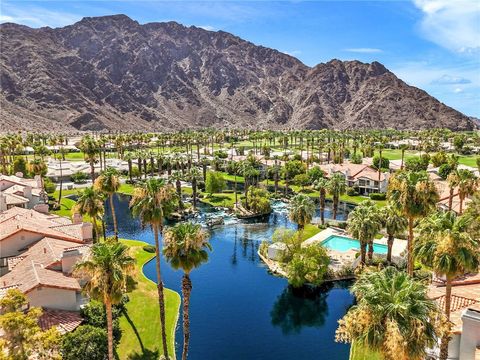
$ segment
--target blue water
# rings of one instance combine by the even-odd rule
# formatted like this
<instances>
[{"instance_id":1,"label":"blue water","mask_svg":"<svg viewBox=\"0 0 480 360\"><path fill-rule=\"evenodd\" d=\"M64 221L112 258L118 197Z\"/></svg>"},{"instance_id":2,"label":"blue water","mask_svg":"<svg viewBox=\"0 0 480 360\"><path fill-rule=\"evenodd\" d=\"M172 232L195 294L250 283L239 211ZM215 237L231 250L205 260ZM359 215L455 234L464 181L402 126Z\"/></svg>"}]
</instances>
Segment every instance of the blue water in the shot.
<instances>
[{"instance_id":1,"label":"blue water","mask_svg":"<svg viewBox=\"0 0 480 360\"><path fill-rule=\"evenodd\" d=\"M358 240L340 236L332 235L326 239L322 243L322 245L333 250L341 251L345 252L353 248L360 250L360 243ZM377 244L374 243L373 248L375 253L386 254L388 249L387 245Z\"/></svg>"},{"instance_id":2,"label":"blue water","mask_svg":"<svg viewBox=\"0 0 480 360\"><path fill-rule=\"evenodd\" d=\"M347 360L349 356L349 345L335 343L334 338L338 319L342 317L354 300L348 289L349 283L338 283L315 290L292 291L285 279L270 275L256 253L262 239L270 237L276 227L295 227L288 219L282 206L275 204L275 210L264 223L241 223L232 221L227 225L212 230L210 240L213 247L209 261L191 273L193 286L190 309L191 333L189 360L202 360L303 359ZM116 197L115 203L119 226L119 236L153 243L153 235L150 229L142 229L138 221L132 218L128 209L128 197ZM180 293L182 272L173 270L162 258L161 266L165 285ZM183 336L180 319L176 334L176 357L180 359ZM144 268L145 275L155 281L155 262L151 260ZM112 231L110 217L106 216L108 232Z\"/></svg>"}]
</instances>

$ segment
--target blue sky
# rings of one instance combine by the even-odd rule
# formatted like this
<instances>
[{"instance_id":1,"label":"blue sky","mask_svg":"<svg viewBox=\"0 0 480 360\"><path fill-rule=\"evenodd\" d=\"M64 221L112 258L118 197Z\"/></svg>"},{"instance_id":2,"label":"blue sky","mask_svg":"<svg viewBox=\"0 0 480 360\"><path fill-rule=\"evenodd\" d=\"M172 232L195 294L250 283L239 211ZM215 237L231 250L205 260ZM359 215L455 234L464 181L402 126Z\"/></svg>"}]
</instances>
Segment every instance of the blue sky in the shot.
<instances>
[{"instance_id":1,"label":"blue sky","mask_svg":"<svg viewBox=\"0 0 480 360\"><path fill-rule=\"evenodd\" d=\"M336 58L343 60L357 59L364 62L379 61L408 83L426 90L441 101L471 116L480 117L480 0L332 1L194 1L36 1L2 0L0 4L0 22L15 22L34 27L48 26L53 27L68 25L86 16L96 16L123 13L142 23L151 22L176 21L185 25L194 25L213 31L224 30L256 44L274 48L294 56L310 66Z\"/></svg>"}]
</instances>

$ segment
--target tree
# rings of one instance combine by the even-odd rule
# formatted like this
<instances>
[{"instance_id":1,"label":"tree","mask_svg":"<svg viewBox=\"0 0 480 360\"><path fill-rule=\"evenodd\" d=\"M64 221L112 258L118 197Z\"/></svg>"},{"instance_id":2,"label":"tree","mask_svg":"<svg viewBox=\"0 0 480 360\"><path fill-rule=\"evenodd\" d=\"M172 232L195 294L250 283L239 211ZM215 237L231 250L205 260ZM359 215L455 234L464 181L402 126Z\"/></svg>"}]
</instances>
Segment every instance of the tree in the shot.
<instances>
[{"instance_id":1,"label":"tree","mask_svg":"<svg viewBox=\"0 0 480 360\"><path fill-rule=\"evenodd\" d=\"M118 239L118 229L117 222L114 205L113 196L118 190L120 187L120 180L118 171L112 167L108 167L94 182L94 189L104 194L108 195L110 205L114 228L114 236L117 241Z\"/></svg>"},{"instance_id":2,"label":"tree","mask_svg":"<svg viewBox=\"0 0 480 360\"><path fill-rule=\"evenodd\" d=\"M469 220L469 229L475 238L480 239L480 193L478 190L473 196L464 214Z\"/></svg>"},{"instance_id":3,"label":"tree","mask_svg":"<svg viewBox=\"0 0 480 360\"><path fill-rule=\"evenodd\" d=\"M187 175L188 179L191 183L192 187L192 199L193 209L196 210L197 204L198 181L201 179L201 173L197 168L193 167L189 170L189 171Z\"/></svg>"},{"instance_id":4,"label":"tree","mask_svg":"<svg viewBox=\"0 0 480 360\"><path fill-rule=\"evenodd\" d=\"M470 171L466 169L457 170L458 181L457 186L458 184L458 192L460 203L459 209L459 213L462 214L463 212L463 204L466 197L474 194L477 189L478 185L478 180L474 174Z\"/></svg>"},{"instance_id":5,"label":"tree","mask_svg":"<svg viewBox=\"0 0 480 360\"><path fill-rule=\"evenodd\" d=\"M389 169L390 162L389 159L378 156L374 156L373 161L373 167L379 171L381 172L382 169Z\"/></svg>"},{"instance_id":6,"label":"tree","mask_svg":"<svg viewBox=\"0 0 480 360\"><path fill-rule=\"evenodd\" d=\"M289 284L297 288L306 284L310 284L316 286L320 285L322 283L327 272L330 259L326 251L322 246L316 244L304 247L300 247L298 251L294 252L292 259L287 263L287 275Z\"/></svg>"},{"instance_id":7,"label":"tree","mask_svg":"<svg viewBox=\"0 0 480 360\"><path fill-rule=\"evenodd\" d=\"M83 325L78 327L75 331L65 334L63 338L62 349L62 358L65 360L105 360L105 354L108 353L108 341L107 332L103 329L89 325Z\"/></svg>"},{"instance_id":8,"label":"tree","mask_svg":"<svg viewBox=\"0 0 480 360\"><path fill-rule=\"evenodd\" d=\"M161 271L159 235L163 230L163 221L165 216L172 212L176 198L175 191L170 184L166 184L163 179L158 179L152 178L145 181L143 185L135 188L130 203L133 215L139 217L143 226L149 224L154 232L156 261L157 290L159 303L162 343L165 356L168 360L168 352L166 336L165 308L164 289Z\"/></svg>"},{"instance_id":9,"label":"tree","mask_svg":"<svg viewBox=\"0 0 480 360\"><path fill-rule=\"evenodd\" d=\"M408 274L413 276L413 270L414 260L413 256L414 236L413 230L415 220L426 216L434 210L439 199L435 184L429 178L426 172L400 172L395 174L390 178L387 196L393 207L406 217L408 221L408 242L407 246L408 256Z\"/></svg>"},{"instance_id":10,"label":"tree","mask_svg":"<svg viewBox=\"0 0 480 360\"><path fill-rule=\"evenodd\" d=\"M17 157L19 158L16 158L13 164L13 174L19 173L19 172L23 174L25 177L27 174L27 164L26 160L22 157Z\"/></svg>"},{"instance_id":11,"label":"tree","mask_svg":"<svg viewBox=\"0 0 480 360\"><path fill-rule=\"evenodd\" d=\"M104 202L103 195L92 187L88 187L83 189L83 191L79 192L77 201L75 205L72 210L74 214L77 212L83 216L87 215L92 221L94 229L96 241L99 237L98 220L102 221L104 213Z\"/></svg>"},{"instance_id":12,"label":"tree","mask_svg":"<svg viewBox=\"0 0 480 360\"><path fill-rule=\"evenodd\" d=\"M78 146L80 150L84 153L84 159L89 163L90 167L90 171L92 183L95 181L95 168L94 164L98 162L98 158L100 151L99 145L95 139L88 135L85 135L81 140Z\"/></svg>"},{"instance_id":13,"label":"tree","mask_svg":"<svg viewBox=\"0 0 480 360\"><path fill-rule=\"evenodd\" d=\"M324 221L325 203L326 193L329 187L329 180L325 178L322 178L317 180L314 184L314 188L319 191L320 216L321 220L321 224L324 225Z\"/></svg>"},{"instance_id":14,"label":"tree","mask_svg":"<svg viewBox=\"0 0 480 360\"><path fill-rule=\"evenodd\" d=\"M290 203L289 216L290 220L291 220L297 224L299 230L302 231L306 224L310 223L314 215L315 211L315 205L309 196L302 194L298 194L291 199Z\"/></svg>"},{"instance_id":15,"label":"tree","mask_svg":"<svg viewBox=\"0 0 480 360\"><path fill-rule=\"evenodd\" d=\"M30 162L28 168L31 173L37 176L40 176L41 180L41 185L42 189L44 188L43 175L44 177L47 172L47 167L45 163L42 159L35 159L31 161Z\"/></svg>"},{"instance_id":16,"label":"tree","mask_svg":"<svg viewBox=\"0 0 480 360\"><path fill-rule=\"evenodd\" d=\"M130 274L133 270L135 262L133 258L128 255L128 247L116 241L105 240L92 246L91 250L91 254L88 259L76 264L74 270L75 275L88 279L83 288L84 291L93 299L101 301L105 304L107 317L108 356L109 360L113 360L114 356L113 349L113 328L112 305L120 302L126 290L132 286L132 281Z\"/></svg>"},{"instance_id":17,"label":"tree","mask_svg":"<svg viewBox=\"0 0 480 360\"><path fill-rule=\"evenodd\" d=\"M223 191L225 188L225 181L222 174L218 172L208 171L206 176L205 191L211 195L214 193L218 193Z\"/></svg>"},{"instance_id":18,"label":"tree","mask_svg":"<svg viewBox=\"0 0 480 360\"><path fill-rule=\"evenodd\" d=\"M408 171L420 172L421 171L426 171L428 167L429 162L427 157L410 157L412 158L408 158L405 162L405 169Z\"/></svg>"},{"instance_id":19,"label":"tree","mask_svg":"<svg viewBox=\"0 0 480 360\"><path fill-rule=\"evenodd\" d=\"M360 242L361 257L361 261L364 266L365 262L365 258L367 245L368 245L368 256L369 260L372 260L373 254L373 240L382 226L381 220L382 220L378 209L374 202L370 200L363 201L349 214L347 222L347 231Z\"/></svg>"},{"instance_id":20,"label":"tree","mask_svg":"<svg viewBox=\"0 0 480 360\"><path fill-rule=\"evenodd\" d=\"M60 342L60 335L55 327L43 332L38 325L38 321L43 312L40 308L34 307L24 310L28 303L26 296L17 289L11 289L6 292L4 297L0 299L0 307L2 310L0 317L0 329L2 329L2 337L3 343L0 349L0 358L5 359L22 360L26 360L32 357L42 360L53 359L61 359L59 352Z\"/></svg>"},{"instance_id":21,"label":"tree","mask_svg":"<svg viewBox=\"0 0 480 360\"><path fill-rule=\"evenodd\" d=\"M190 276L191 271L208 261L208 250L212 250L209 242L207 233L202 229L200 224L186 223L180 223L172 227L167 229L164 234L164 246L163 253L167 261L171 264L174 269L182 269L184 273L182 280L183 308L183 325L184 341L182 355L182 360L186 360L188 352L190 333L189 306L192 287Z\"/></svg>"},{"instance_id":22,"label":"tree","mask_svg":"<svg viewBox=\"0 0 480 360\"><path fill-rule=\"evenodd\" d=\"M420 360L426 358L426 350L436 345L436 340L444 334L448 328L444 319L437 309L436 303L427 296L427 287L406 274L392 267L376 272L364 272L350 289L358 301L339 322L339 326L336 332L336 342L355 343L372 350L380 352L385 360Z\"/></svg>"},{"instance_id":23,"label":"tree","mask_svg":"<svg viewBox=\"0 0 480 360\"><path fill-rule=\"evenodd\" d=\"M343 175L339 173L334 173L336 174L333 174L329 181L328 188L329 193L332 195L333 199L333 218L335 221L337 217L339 200L340 196L345 193L346 189L345 179Z\"/></svg>"},{"instance_id":24,"label":"tree","mask_svg":"<svg viewBox=\"0 0 480 360\"><path fill-rule=\"evenodd\" d=\"M176 171L172 174L171 178L175 183L175 185L177 196L179 208L181 211L183 208L182 194L181 181L183 180L183 176L181 172L180 171Z\"/></svg>"},{"instance_id":25,"label":"tree","mask_svg":"<svg viewBox=\"0 0 480 360\"><path fill-rule=\"evenodd\" d=\"M399 213L398 209L389 204L381 209L382 224L386 231L387 235L387 248L388 246L387 255L387 261L391 264L392 249L395 237L401 234L406 230L408 223L407 219L403 215Z\"/></svg>"},{"instance_id":26,"label":"tree","mask_svg":"<svg viewBox=\"0 0 480 360\"><path fill-rule=\"evenodd\" d=\"M470 271L474 271L478 270L479 262L479 250L480 243L474 239L468 230L468 217L458 217L455 213L451 212L438 212L423 220L420 225L420 234L414 248L414 252L418 261L431 269L437 274L444 275L446 280L445 303L445 313L448 322L450 319L452 281L456 277ZM446 360L448 355L448 335L442 339L440 354L440 359Z\"/></svg>"},{"instance_id":27,"label":"tree","mask_svg":"<svg viewBox=\"0 0 480 360\"><path fill-rule=\"evenodd\" d=\"M294 181L295 184L301 186L301 187L303 191L306 185L307 186L311 184L310 181L310 179L308 175L304 173L305 174L299 174L295 176L293 181Z\"/></svg>"}]
</instances>

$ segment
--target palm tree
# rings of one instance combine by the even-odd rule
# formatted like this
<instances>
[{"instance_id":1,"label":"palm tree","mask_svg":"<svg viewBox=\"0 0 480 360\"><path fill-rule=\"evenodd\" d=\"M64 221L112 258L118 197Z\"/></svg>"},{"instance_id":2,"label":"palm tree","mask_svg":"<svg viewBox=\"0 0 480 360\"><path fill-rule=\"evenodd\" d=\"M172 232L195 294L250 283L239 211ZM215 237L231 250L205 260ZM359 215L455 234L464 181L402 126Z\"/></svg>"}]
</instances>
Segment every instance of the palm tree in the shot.
<instances>
[{"instance_id":1,"label":"palm tree","mask_svg":"<svg viewBox=\"0 0 480 360\"><path fill-rule=\"evenodd\" d=\"M98 240L99 236L98 221L102 219L104 214L104 199L101 193L92 187L87 187L81 192L80 192L77 200L75 205L72 210L75 214L77 212L80 214L89 216L92 221L95 233L95 239Z\"/></svg>"},{"instance_id":2,"label":"palm tree","mask_svg":"<svg viewBox=\"0 0 480 360\"><path fill-rule=\"evenodd\" d=\"M459 210L459 214L463 214L463 204L466 197L474 194L477 189L478 185L478 180L474 174L470 171L466 169L461 169L457 171L458 177L458 192L460 203Z\"/></svg>"},{"instance_id":3,"label":"palm tree","mask_svg":"<svg viewBox=\"0 0 480 360\"><path fill-rule=\"evenodd\" d=\"M165 357L168 359L168 352L166 336L165 309L165 304L163 286L160 263L160 254L159 235L163 230L163 219L173 210L176 197L175 192L171 184L166 184L164 179L150 178L142 185L134 189L133 195L130 204L131 209L134 216L139 217L143 226L149 223L154 233L156 253L156 264L157 288L159 301L162 342Z\"/></svg>"},{"instance_id":4,"label":"palm tree","mask_svg":"<svg viewBox=\"0 0 480 360\"><path fill-rule=\"evenodd\" d=\"M302 194L298 194L292 198L290 204L289 217L293 222L297 223L298 230L302 231L306 224L310 223L312 219L315 212L315 204L309 196Z\"/></svg>"},{"instance_id":5,"label":"palm tree","mask_svg":"<svg viewBox=\"0 0 480 360\"><path fill-rule=\"evenodd\" d=\"M449 195L448 210L451 211L452 209L454 193L455 188L458 186L459 182L459 177L458 172L459 171L455 170L448 175L447 179L447 183L449 187Z\"/></svg>"},{"instance_id":6,"label":"palm tree","mask_svg":"<svg viewBox=\"0 0 480 360\"><path fill-rule=\"evenodd\" d=\"M190 274L193 269L197 268L208 260L208 254L207 250L211 250L211 246L209 242L207 233L203 230L199 224L187 223L180 223L175 226L167 229L164 234L164 246L163 253L168 261L174 269L182 269L184 273L182 281L183 307L183 326L184 340L182 356L182 360L186 360L188 352L190 333L189 306L192 283L190 278Z\"/></svg>"},{"instance_id":7,"label":"palm tree","mask_svg":"<svg viewBox=\"0 0 480 360\"><path fill-rule=\"evenodd\" d=\"M369 200L366 200L362 202L349 214L347 222L347 230L352 236L359 240L361 249L361 261L363 266L365 264L366 250L368 244L368 256L369 260L372 260L373 254L373 240L382 226L379 210L373 201Z\"/></svg>"},{"instance_id":8,"label":"palm tree","mask_svg":"<svg viewBox=\"0 0 480 360\"><path fill-rule=\"evenodd\" d=\"M450 320L452 282L454 278L467 272L477 270L479 265L479 242L471 234L468 230L469 221L467 217L458 217L453 211L448 212L439 212L423 220L420 225L420 235L414 248L415 255L422 264L430 268L437 274L444 275L446 280L445 297L445 312L447 320ZM446 360L448 355L448 343L449 341L448 336L442 339L440 355L441 360Z\"/></svg>"},{"instance_id":9,"label":"palm tree","mask_svg":"<svg viewBox=\"0 0 480 360\"><path fill-rule=\"evenodd\" d=\"M329 181L328 185L328 189L333 198L333 218L335 221L337 217L339 200L340 196L345 193L346 189L345 178L342 174L338 173L334 173L336 174L333 174Z\"/></svg>"},{"instance_id":10,"label":"palm tree","mask_svg":"<svg viewBox=\"0 0 480 360\"><path fill-rule=\"evenodd\" d=\"M408 219L408 242L407 246L408 256L408 274L413 276L413 269L414 261L413 254L414 238L413 229L415 220L426 216L434 210L439 198L435 185L429 178L426 172L399 172L390 178L388 190L388 198L394 208L401 212Z\"/></svg>"},{"instance_id":11,"label":"palm tree","mask_svg":"<svg viewBox=\"0 0 480 360\"><path fill-rule=\"evenodd\" d=\"M120 180L118 171L112 167L108 167L94 182L94 187L96 190L108 195L110 205L114 228L114 235L115 239L118 239L118 232L116 215L114 205L113 199L113 195L117 192L120 187Z\"/></svg>"},{"instance_id":12,"label":"palm tree","mask_svg":"<svg viewBox=\"0 0 480 360\"><path fill-rule=\"evenodd\" d=\"M388 248L387 253L387 261L391 264L392 249L395 237L402 233L406 230L408 223L407 219L399 213L399 211L390 204L385 207L381 209L382 222L387 234L387 244Z\"/></svg>"},{"instance_id":13,"label":"palm tree","mask_svg":"<svg viewBox=\"0 0 480 360\"><path fill-rule=\"evenodd\" d=\"M191 182L192 188L192 199L193 209L196 210L197 202L198 181L199 180L200 180L202 175L198 168L194 167L192 167L189 171L187 175L190 182Z\"/></svg>"},{"instance_id":14,"label":"palm tree","mask_svg":"<svg viewBox=\"0 0 480 360\"><path fill-rule=\"evenodd\" d=\"M135 261L132 257L128 256L128 248L123 244L116 242L106 241L92 245L90 257L86 260L76 264L74 271L76 275L88 279L83 289L90 297L103 302L106 308L108 341L108 359L113 360L114 356L113 349L113 336L112 305L119 303L132 281L129 274L134 268Z\"/></svg>"},{"instance_id":15,"label":"palm tree","mask_svg":"<svg viewBox=\"0 0 480 360\"><path fill-rule=\"evenodd\" d=\"M89 162L92 184L95 179L95 170L94 165L98 160L99 153L100 151L98 143L92 137L87 135L83 137L79 145L79 148L84 154L85 161Z\"/></svg>"},{"instance_id":16,"label":"palm tree","mask_svg":"<svg viewBox=\"0 0 480 360\"><path fill-rule=\"evenodd\" d=\"M399 271L391 266L381 271L363 273L351 289L357 300L357 304L351 307L346 315L339 322L339 326L336 332L336 342L355 343L363 347L379 352L385 360L418 360L426 358L426 349L433 347L438 339L446 332L444 318L438 310L434 300L428 298L426 285L410 277L404 272Z\"/></svg>"},{"instance_id":17,"label":"palm tree","mask_svg":"<svg viewBox=\"0 0 480 360\"><path fill-rule=\"evenodd\" d=\"M325 203L326 193L329 186L329 180L325 178L319 178L314 184L314 188L319 191L319 198L320 210L321 224L324 225L324 221Z\"/></svg>"},{"instance_id":18,"label":"palm tree","mask_svg":"<svg viewBox=\"0 0 480 360\"><path fill-rule=\"evenodd\" d=\"M177 194L178 201L180 211L181 210L183 209L182 195L181 182L183 180L183 176L181 172L177 170L172 174L171 179L173 181L175 181L175 185Z\"/></svg>"}]
</instances>

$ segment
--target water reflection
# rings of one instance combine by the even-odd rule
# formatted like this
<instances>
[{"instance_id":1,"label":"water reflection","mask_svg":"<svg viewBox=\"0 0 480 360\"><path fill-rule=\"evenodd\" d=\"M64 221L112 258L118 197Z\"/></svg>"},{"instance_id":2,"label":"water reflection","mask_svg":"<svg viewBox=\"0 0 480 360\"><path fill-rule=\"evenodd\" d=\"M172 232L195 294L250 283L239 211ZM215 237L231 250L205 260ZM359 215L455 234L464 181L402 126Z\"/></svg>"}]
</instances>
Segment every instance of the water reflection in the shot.
<instances>
[{"instance_id":1,"label":"water reflection","mask_svg":"<svg viewBox=\"0 0 480 360\"><path fill-rule=\"evenodd\" d=\"M288 285L277 299L270 314L272 325L280 327L283 334L287 335L300 333L303 327L320 327L324 325L326 316L328 315L328 306L326 301L327 295L327 288L320 290L318 287L317 289L307 288L295 289Z\"/></svg>"}]
</instances>

